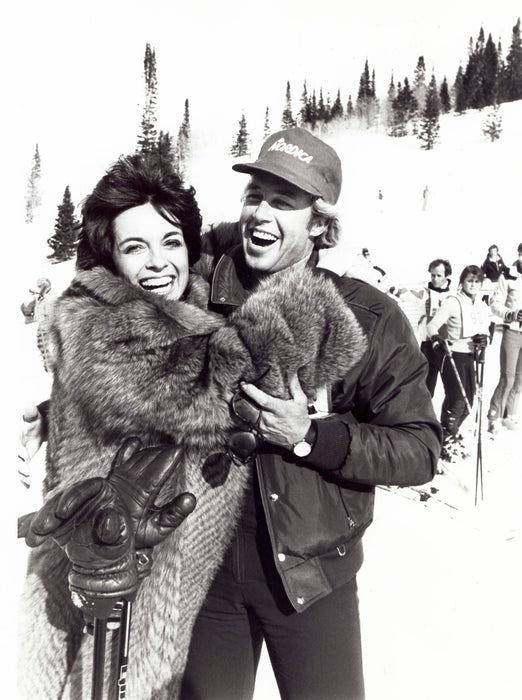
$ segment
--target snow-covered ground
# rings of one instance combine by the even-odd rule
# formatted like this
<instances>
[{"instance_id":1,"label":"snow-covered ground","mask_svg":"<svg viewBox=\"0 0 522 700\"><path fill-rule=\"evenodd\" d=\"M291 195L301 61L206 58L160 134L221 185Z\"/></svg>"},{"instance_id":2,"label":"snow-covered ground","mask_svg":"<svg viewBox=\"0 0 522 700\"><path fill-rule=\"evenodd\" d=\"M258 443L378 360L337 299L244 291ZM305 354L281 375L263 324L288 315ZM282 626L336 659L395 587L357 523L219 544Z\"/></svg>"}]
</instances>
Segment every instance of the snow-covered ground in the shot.
<instances>
[{"instance_id":1,"label":"snow-covered ground","mask_svg":"<svg viewBox=\"0 0 522 700\"><path fill-rule=\"evenodd\" d=\"M378 490L374 523L365 537L366 561L359 577L367 700L515 700L522 692L518 668L522 631L520 519L520 472L521 434L503 430L495 443L484 436L484 499L474 506L475 455L455 465L453 477L436 477L437 496L448 502L411 500L411 492ZM341 269L351 264L362 246L370 248L374 263L384 268L397 286L415 285L426 278L428 261L439 256L452 260L455 280L464 264L483 262L488 246L496 242L507 263L513 262L521 236L520 164L522 160L522 102L502 105L503 133L499 142L486 142L479 129L485 113L473 112L464 116L446 115L442 120L440 143L432 152L422 152L416 139L390 139L378 134L346 132L328 137L344 161L344 190L340 205L346 233L334 260ZM59 293L73 275L73 264L49 265L45 241L51 234L57 207L44 207L34 224L17 226L17 259L24 260L10 286L6 315L11 355L4 365L5 385L11 389L4 403L6 514L10 534L15 517L38 506L43 455L33 461L33 486L28 490L19 484L16 475L18 418L27 400L39 401L49 396L50 384L35 346L35 325L25 325L18 306L37 277L48 276ZM206 145L206 150L198 153L190 173L206 220L235 219L244 178L230 171L230 163ZM16 633L16 597L24 576L26 549L11 537L8 549L9 574L13 582L3 597L3 637L13 640ZM497 333L487 355L484 386L484 414L497 379L500 337ZM269 700L278 696L267 658L263 654L255 700ZM14 663L14 643L6 647L4 688L9 689ZM474 444L472 419L468 419L469 443ZM430 193L424 210L422 193L427 184ZM441 400L440 388L434 398L438 410ZM83 197L94 183L86 182Z\"/></svg>"}]
</instances>

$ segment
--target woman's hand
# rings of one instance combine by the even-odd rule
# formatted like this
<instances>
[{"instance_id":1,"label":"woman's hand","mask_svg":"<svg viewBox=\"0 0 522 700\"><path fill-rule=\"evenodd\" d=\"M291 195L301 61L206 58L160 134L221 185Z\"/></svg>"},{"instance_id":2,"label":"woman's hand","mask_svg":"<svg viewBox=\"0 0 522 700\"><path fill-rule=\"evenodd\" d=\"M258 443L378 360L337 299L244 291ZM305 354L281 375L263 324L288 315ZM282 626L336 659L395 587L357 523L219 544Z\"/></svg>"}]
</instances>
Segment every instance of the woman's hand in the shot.
<instances>
[{"instance_id":1,"label":"woman's hand","mask_svg":"<svg viewBox=\"0 0 522 700\"><path fill-rule=\"evenodd\" d=\"M43 441L43 419L37 407L34 403L27 403L24 409L19 437L19 447L18 452L19 464L18 473L20 479L25 486L29 488L31 481L31 476L29 464L30 460L34 457L40 448Z\"/></svg>"}]
</instances>

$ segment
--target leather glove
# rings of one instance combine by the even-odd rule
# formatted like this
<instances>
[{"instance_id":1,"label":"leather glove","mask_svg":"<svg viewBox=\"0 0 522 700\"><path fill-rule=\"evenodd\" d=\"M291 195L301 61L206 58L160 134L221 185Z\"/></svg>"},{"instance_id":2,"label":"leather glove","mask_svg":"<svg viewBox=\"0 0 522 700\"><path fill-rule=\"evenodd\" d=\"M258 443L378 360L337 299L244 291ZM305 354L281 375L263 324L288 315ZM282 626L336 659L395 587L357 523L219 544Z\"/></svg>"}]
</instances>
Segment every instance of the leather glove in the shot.
<instances>
[{"instance_id":1,"label":"leather glove","mask_svg":"<svg viewBox=\"0 0 522 700\"><path fill-rule=\"evenodd\" d=\"M152 547L166 538L194 509L196 500L192 494L184 493L165 505L156 508L155 502L166 482L179 465L180 448L150 448L137 452L141 442L136 438L130 438L118 450L107 478L96 477L79 482L52 497L30 520L25 538L28 546L37 546L50 537L65 551L72 565L69 574L69 585L74 603L89 617L107 618L116 602L122 599L134 601L141 579L150 573L152 562Z\"/></svg>"},{"instance_id":2,"label":"leather glove","mask_svg":"<svg viewBox=\"0 0 522 700\"><path fill-rule=\"evenodd\" d=\"M438 334L436 334L431 337L431 340L433 349L439 348L446 354L450 354L449 345L449 341Z\"/></svg>"},{"instance_id":3,"label":"leather glove","mask_svg":"<svg viewBox=\"0 0 522 700\"><path fill-rule=\"evenodd\" d=\"M485 334L475 334L471 339L475 347L478 348L482 349L487 347L488 343L488 336Z\"/></svg>"}]
</instances>

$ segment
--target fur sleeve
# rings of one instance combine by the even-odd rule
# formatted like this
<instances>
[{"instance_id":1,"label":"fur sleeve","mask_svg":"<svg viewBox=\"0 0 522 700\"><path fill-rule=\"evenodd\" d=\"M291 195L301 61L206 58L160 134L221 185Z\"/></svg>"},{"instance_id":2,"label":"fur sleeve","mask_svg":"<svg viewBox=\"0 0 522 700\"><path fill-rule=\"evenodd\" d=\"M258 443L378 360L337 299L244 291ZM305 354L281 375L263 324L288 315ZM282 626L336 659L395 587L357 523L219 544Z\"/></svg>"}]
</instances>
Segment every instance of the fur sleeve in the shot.
<instances>
[{"instance_id":1,"label":"fur sleeve","mask_svg":"<svg viewBox=\"0 0 522 700\"><path fill-rule=\"evenodd\" d=\"M221 346L222 355L226 353L226 346L232 328L248 351L251 360L242 378L255 383L266 392L281 398L288 398L289 379L297 372L304 390L310 400L315 400L317 389L340 379L355 365L365 352L367 341L360 326L352 312L348 309L333 282L324 275L306 269L298 271L284 271L272 276L261 284L258 288L230 318L228 328L218 331L211 341L213 356L217 355Z\"/></svg>"}]
</instances>

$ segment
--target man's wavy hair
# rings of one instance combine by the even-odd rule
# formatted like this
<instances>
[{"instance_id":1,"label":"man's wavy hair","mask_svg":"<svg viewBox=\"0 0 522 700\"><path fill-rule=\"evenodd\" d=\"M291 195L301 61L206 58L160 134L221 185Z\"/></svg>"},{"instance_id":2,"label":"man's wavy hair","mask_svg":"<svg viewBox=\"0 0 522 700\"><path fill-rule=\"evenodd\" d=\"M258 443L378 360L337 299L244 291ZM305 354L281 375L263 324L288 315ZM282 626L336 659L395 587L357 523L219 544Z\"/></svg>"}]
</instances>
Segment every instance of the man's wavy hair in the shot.
<instances>
[{"instance_id":1,"label":"man's wavy hair","mask_svg":"<svg viewBox=\"0 0 522 700\"><path fill-rule=\"evenodd\" d=\"M107 171L84 201L82 207L82 219L78 244L76 265L79 270L87 270L100 265L116 274L113 255L115 242L113 224L116 217L126 210L148 203L167 221L181 226L188 251L189 265L193 265L199 259L201 250L201 230L202 220L199 208L195 198L195 190L191 187L185 188L179 175L170 164L151 154L135 154L120 157Z\"/></svg>"},{"instance_id":2,"label":"man's wavy hair","mask_svg":"<svg viewBox=\"0 0 522 700\"><path fill-rule=\"evenodd\" d=\"M314 247L317 249L335 247L339 240L341 232L341 226L338 211L333 205L320 198L315 198L312 203L312 208L310 221L308 225L309 231L316 223L325 225L324 231L314 239Z\"/></svg>"}]
</instances>

